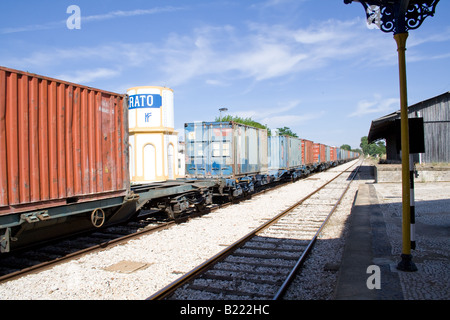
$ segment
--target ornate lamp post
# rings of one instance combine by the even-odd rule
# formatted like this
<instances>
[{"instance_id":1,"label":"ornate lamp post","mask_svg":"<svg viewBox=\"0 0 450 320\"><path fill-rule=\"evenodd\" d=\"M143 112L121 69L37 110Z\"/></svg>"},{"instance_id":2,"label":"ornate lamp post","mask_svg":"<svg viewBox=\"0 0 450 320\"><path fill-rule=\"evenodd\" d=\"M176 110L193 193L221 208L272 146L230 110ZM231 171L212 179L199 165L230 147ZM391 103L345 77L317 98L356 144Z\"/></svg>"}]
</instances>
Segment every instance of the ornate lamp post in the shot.
<instances>
[{"instance_id":1,"label":"ornate lamp post","mask_svg":"<svg viewBox=\"0 0 450 320\"><path fill-rule=\"evenodd\" d=\"M408 110L405 55L406 47L406 40L408 36L408 31L419 28L427 16L434 16L436 6L439 0L344 0L345 5L354 2L360 2L365 9L368 24L374 24L378 26L380 30L387 33L393 32L397 45L399 68L401 116L401 138L402 160L402 231L403 239L401 260L397 267L399 270L408 271L415 271L418 269L412 261L411 251L411 247L415 248L415 241L411 241L414 237L414 213L411 209L411 190L413 187L413 177L411 173L412 158L410 161L409 147Z\"/></svg>"}]
</instances>

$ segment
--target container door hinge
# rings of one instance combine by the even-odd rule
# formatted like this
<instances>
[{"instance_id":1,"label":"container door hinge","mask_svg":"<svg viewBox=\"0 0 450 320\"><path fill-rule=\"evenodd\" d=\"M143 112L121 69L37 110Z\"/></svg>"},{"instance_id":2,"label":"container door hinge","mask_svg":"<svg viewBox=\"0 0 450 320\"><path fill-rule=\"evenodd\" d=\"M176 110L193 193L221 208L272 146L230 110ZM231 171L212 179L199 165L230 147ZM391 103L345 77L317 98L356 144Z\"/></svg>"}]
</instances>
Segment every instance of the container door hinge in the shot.
<instances>
[{"instance_id":1,"label":"container door hinge","mask_svg":"<svg viewBox=\"0 0 450 320\"><path fill-rule=\"evenodd\" d=\"M5 253L10 252L10 236L11 230L10 228L6 228L4 234L0 235L0 253Z\"/></svg>"}]
</instances>

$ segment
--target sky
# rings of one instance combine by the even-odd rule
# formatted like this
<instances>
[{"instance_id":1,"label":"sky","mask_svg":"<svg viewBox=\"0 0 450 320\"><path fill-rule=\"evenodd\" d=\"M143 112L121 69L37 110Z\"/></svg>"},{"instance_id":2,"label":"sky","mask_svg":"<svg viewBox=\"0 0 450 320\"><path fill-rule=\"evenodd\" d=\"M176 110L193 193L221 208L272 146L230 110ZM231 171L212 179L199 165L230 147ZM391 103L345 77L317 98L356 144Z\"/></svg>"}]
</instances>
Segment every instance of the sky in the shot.
<instances>
[{"instance_id":1,"label":"sky","mask_svg":"<svg viewBox=\"0 0 450 320\"><path fill-rule=\"evenodd\" d=\"M360 3L344 4L343 0L113 0L91 1L79 0L0 0L0 65L118 93L126 93L127 89L136 86L165 86L174 90L175 129L183 134L184 123L215 120L221 108L228 108L226 114L253 119L273 129L287 126L300 137L331 146L349 145L358 149L362 137L368 135L372 120L399 110L399 85L397 47L392 33L385 33L367 24L364 9ZM450 90L450 1L442 0L437 4L435 17L428 17L418 29L409 31L406 55L409 106ZM79 12L71 10L70 5L78 6Z\"/></svg>"}]
</instances>

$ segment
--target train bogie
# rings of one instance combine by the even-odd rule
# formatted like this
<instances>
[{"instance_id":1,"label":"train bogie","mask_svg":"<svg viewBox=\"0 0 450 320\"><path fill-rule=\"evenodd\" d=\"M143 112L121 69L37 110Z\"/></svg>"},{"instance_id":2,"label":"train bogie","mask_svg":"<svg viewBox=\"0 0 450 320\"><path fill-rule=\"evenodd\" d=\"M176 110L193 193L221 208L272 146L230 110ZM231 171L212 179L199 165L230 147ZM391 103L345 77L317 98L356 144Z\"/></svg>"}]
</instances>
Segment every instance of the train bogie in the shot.
<instances>
[{"instance_id":1,"label":"train bogie","mask_svg":"<svg viewBox=\"0 0 450 320\"><path fill-rule=\"evenodd\" d=\"M189 208L194 207L199 210L212 203L212 189L217 186L217 182L213 180L200 180L178 179L177 180L138 185L133 185L131 188L133 192L139 199L137 204L135 210L146 209L156 209L165 212L170 220L178 216Z\"/></svg>"}]
</instances>

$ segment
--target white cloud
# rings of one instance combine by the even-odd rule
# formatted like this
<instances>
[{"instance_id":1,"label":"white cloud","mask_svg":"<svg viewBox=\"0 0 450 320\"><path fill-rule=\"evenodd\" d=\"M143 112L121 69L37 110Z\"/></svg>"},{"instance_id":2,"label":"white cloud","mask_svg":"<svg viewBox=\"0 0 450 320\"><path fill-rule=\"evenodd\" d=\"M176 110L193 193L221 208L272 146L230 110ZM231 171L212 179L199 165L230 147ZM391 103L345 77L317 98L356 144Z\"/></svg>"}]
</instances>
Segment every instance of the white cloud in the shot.
<instances>
[{"instance_id":1,"label":"white cloud","mask_svg":"<svg viewBox=\"0 0 450 320\"><path fill-rule=\"evenodd\" d=\"M360 117L368 114L377 113L384 113L393 112L399 109L400 105L400 102L398 98L383 98L379 95L375 95L373 100L363 100L359 101L357 106L356 111L348 115L348 117Z\"/></svg>"},{"instance_id":2,"label":"white cloud","mask_svg":"<svg viewBox=\"0 0 450 320\"><path fill-rule=\"evenodd\" d=\"M66 21L64 20L65 21L54 22L50 22L48 23L31 25L15 27L9 27L1 28L0 30L0 34L6 34L23 32L34 31L51 29L55 28L62 27L65 25Z\"/></svg>"},{"instance_id":3,"label":"white cloud","mask_svg":"<svg viewBox=\"0 0 450 320\"><path fill-rule=\"evenodd\" d=\"M102 68L90 70L78 70L73 74L64 74L56 76L56 78L66 81L71 82L85 84L99 79L106 78L110 78L119 75L119 71L110 69Z\"/></svg>"},{"instance_id":4,"label":"white cloud","mask_svg":"<svg viewBox=\"0 0 450 320\"><path fill-rule=\"evenodd\" d=\"M324 111L308 112L304 112L300 110L301 102L298 100L293 100L284 103L284 104L279 103L276 107L270 108L264 108L252 109L231 113L231 115L238 116L244 118L250 118L273 129L286 126L292 128L296 127L310 120L321 118L325 113Z\"/></svg>"},{"instance_id":5,"label":"white cloud","mask_svg":"<svg viewBox=\"0 0 450 320\"><path fill-rule=\"evenodd\" d=\"M292 110L296 108L300 105L300 100L293 100L295 101L290 101L283 104L279 104L274 108L252 108L248 110L232 113L233 115L245 118L250 117L257 121L268 119L275 116Z\"/></svg>"},{"instance_id":6,"label":"white cloud","mask_svg":"<svg viewBox=\"0 0 450 320\"><path fill-rule=\"evenodd\" d=\"M208 79L204 82L207 84L212 86L227 87L231 85L232 84L224 81L213 79Z\"/></svg>"},{"instance_id":7,"label":"white cloud","mask_svg":"<svg viewBox=\"0 0 450 320\"><path fill-rule=\"evenodd\" d=\"M15 58L10 65L43 66L52 66L82 59L87 62L91 61L98 66L100 62L108 62L108 67L121 66L123 71L133 67L139 67L142 73L152 74L155 80L163 82L173 86L199 80L209 85L224 86L241 79L249 79L257 82L287 76L298 75L307 71L319 70L341 61L349 61L354 65L366 65L368 61L373 65L385 63L393 64L397 59L390 59L388 52L395 56L395 50L386 50L387 43L395 46L393 39L371 37L367 37L367 31L361 18L349 21L329 20L316 23L306 28L290 28L285 26L248 23L246 32L229 25L219 26L206 26L195 29L189 34L170 33L164 43L117 43L92 47L84 47L65 49L54 48L34 53L24 58ZM91 20L106 19L129 15L150 14L153 10L116 11L104 15L90 16Z\"/></svg>"},{"instance_id":8,"label":"white cloud","mask_svg":"<svg viewBox=\"0 0 450 320\"><path fill-rule=\"evenodd\" d=\"M310 113L299 115L292 114L286 115L282 115L265 118L260 121L261 122L268 125L271 128L277 128L286 126L289 127L297 126L297 127L301 124L311 120L321 118L326 112L318 112L316 113Z\"/></svg>"},{"instance_id":9,"label":"white cloud","mask_svg":"<svg viewBox=\"0 0 450 320\"><path fill-rule=\"evenodd\" d=\"M165 7L158 7L150 9L139 9L127 11L120 10L114 11L104 14L85 16L83 14L83 8L81 8L81 24L88 22L95 21L99 21L123 17L130 17L135 16L155 14L176 11L184 9L180 7L176 7L169 6ZM42 30L66 27L66 20L60 20L62 21L57 21L39 24L25 26L13 27L6 27L0 29L0 34L5 34L23 32Z\"/></svg>"},{"instance_id":10,"label":"white cloud","mask_svg":"<svg viewBox=\"0 0 450 320\"><path fill-rule=\"evenodd\" d=\"M93 15L84 17L82 15L82 23L84 22L105 20L110 19L122 17L129 17L134 16L154 14L166 12L171 12L181 10L184 8L176 7L169 6L167 7L158 7L150 9L140 9L125 11L120 10L114 11L104 14Z\"/></svg>"},{"instance_id":11,"label":"white cloud","mask_svg":"<svg viewBox=\"0 0 450 320\"><path fill-rule=\"evenodd\" d=\"M256 81L261 81L312 70L318 70L339 61L351 61L352 65L359 64L365 67L368 61L373 65L388 64L395 64L395 51L391 50L395 45L394 41L385 37L367 37L367 29L360 18L349 21L330 20L321 22L304 29L294 29L284 26L249 23L246 33L229 26L217 27L208 26L194 30L192 34L181 36L173 33L169 40L161 48L161 55L165 63L161 64L161 70L171 83L180 84L205 75L210 79L212 75L234 79L250 78Z\"/></svg>"}]
</instances>

